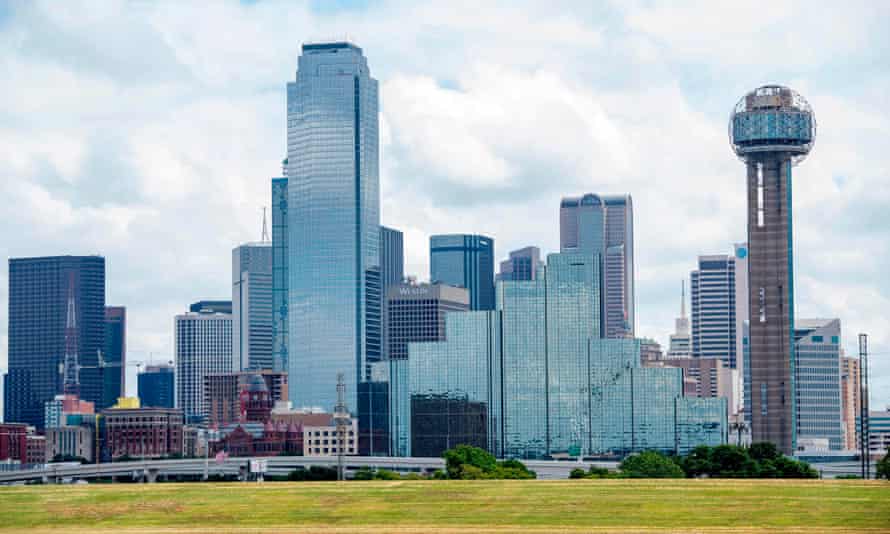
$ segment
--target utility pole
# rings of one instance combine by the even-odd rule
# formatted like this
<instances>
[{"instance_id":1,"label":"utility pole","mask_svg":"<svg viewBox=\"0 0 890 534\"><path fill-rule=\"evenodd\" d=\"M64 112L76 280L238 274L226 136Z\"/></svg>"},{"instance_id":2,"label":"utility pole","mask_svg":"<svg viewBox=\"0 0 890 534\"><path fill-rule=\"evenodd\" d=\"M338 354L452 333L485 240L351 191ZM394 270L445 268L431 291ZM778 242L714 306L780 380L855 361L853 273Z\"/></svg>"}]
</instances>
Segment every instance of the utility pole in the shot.
<instances>
[{"instance_id":1,"label":"utility pole","mask_svg":"<svg viewBox=\"0 0 890 534\"><path fill-rule=\"evenodd\" d=\"M343 462L345 439L347 425L351 425L351 420L348 409L345 402L345 388L344 373L338 373L337 378L337 389L338 401L334 411L334 421L336 428L338 442L337 459L338 480L345 480L344 467Z\"/></svg>"},{"instance_id":2,"label":"utility pole","mask_svg":"<svg viewBox=\"0 0 890 534\"><path fill-rule=\"evenodd\" d=\"M869 398L868 375L868 338L867 334L861 333L858 338L859 342L860 391L860 456L862 476L863 479L870 479L869 439Z\"/></svg>"}]
</instances>

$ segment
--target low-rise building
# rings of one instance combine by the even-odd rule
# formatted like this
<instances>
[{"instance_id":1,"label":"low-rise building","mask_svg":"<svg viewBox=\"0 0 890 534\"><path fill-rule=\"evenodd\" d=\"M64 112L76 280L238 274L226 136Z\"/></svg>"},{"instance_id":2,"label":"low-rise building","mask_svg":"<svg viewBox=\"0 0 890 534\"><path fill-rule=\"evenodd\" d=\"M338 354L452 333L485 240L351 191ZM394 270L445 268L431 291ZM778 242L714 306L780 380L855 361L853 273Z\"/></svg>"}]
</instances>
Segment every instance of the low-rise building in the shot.
<instances>
[{"instance_id":1,"label":"low-rise building","mask_svg":"<svg viewBox=\"0 0 890 534\"><path fill-rule=\"evenodd\" d=\"M275 402L286 402L288 389L287 373L270 371L247 371L230 373L213 373L205 376L204 383L205 404L208 408L208 425L219 427L238 422L265 422L268 418L268 414ZM253 398L261 396L268 399Z\"/></svg>"},{"instance_id":2,"label":"low-rise building","mask_svg":"<svg viewBox=\"0 0 890 534\"><path fill-rule=\"evenodd\" d=\"M342 446L344 455L358 455L358 424L356 419L351 419L341 437L332 417L328 424L316 426L303 426L303 456L337 456Z\"/></svg>"},{"instance_id":3,"label":"low-rise building","mask_svg":"<svg viewBox=\"0 0 890 534\"><path fill-rule=\"evenodd\" d=\"M159 458L183 453L183 413L180 409L158 408L110 408L102 412L106 436L106 445L112 459L123 456L151 458Z\"/></svg>"},{"instance_id":4,"label":"low-rise building","mask_svg":"<svg viewBox=\"0 0 890 534\"><path fill-rule=\"evenodd\" d=\"M81 458L89 462L94 460L93 454L95 441L93 429L88 426L61 426L52 428L46 427L46 458L51 461L57 458Z\"/></svg>"},{"instance_id":5,"label":"low-rise building","mask_svg":"<svg viewBox=\"0 0 890 534\"><path fill-rule=\"evenodd\" d=\"M0 462L24 464L27 463L27 436L29 433L29 426L23 423L7 423L5 424L0 424Z\"/></svg>"},{"instance_id":6,"label":"low-rise building","mask_svg":"<svg viewBox=\"0 0 890 534\"><path fill-rule=\"evenodd\" d=\"M76 395L64 394L60 395L56 395L53 400L44 402L44 414L45 428L56 428L66 425L66 416L75 414L86 415L95 414L94 403L79 399Z\"/></svg>"}]
</instances>

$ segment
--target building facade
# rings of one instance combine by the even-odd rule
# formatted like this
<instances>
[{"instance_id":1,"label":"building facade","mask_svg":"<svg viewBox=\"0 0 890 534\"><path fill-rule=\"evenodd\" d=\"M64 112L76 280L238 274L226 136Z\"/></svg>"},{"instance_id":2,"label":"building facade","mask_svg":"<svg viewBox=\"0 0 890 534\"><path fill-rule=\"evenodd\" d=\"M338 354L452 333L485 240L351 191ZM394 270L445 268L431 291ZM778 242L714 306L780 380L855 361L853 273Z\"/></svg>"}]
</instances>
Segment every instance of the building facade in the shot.
<instances>
[{"instance_id":1,"label":"building facade","mask_svg":"<svg viewBox=\"0 0 890 534\"><path fill-rule=\"evenodd\" d=\"M112 459L128 456L134 458L159 458L172 455L180 455L183 451L183 414L181 410L162 408L110 408L102 412L106 435L106 446Z\"/></svg>"},{"instance_id":2,"label":"building facade","mask_svg":"<svg viewBox=\"0 0 890 534\"><path fill-rule=\"evenodd\" d=\"M72 457L81 458L89 462L94 461L94 429L87 425L67 426L46 429L46 458L51 461L58 457Z\"/></svg>"},{"instance_id":3,"label":"building facade","mask_svg":"<svg viewBox=\"0 0 890 534\"><path fill-rule=\"evenodd\" d=\"M62 394L55 396L53 400L47 401L44 405L44 415L45 429L61 427L67 425L67 415L91 415L95 413L95 407L93 403L81 400L75 396Z\"/></svg>"},{"instance_id":4,"label":"building facade","mask_svg":"<svg viewBox=\"0 0 890 534\"><path fill-rule=\"evenodd\" d=\"M844 429L844 436L845 450L856 450L860 444L857 432L856 420L860 413L860 387L859 360L855 357L841 356L841 395L842 417Z\"/></svg>"},{"instance_id":5,"label":"building facade","mask_svg":"<svg viewBox=\"0 0 890 534\"><path fill-rule=\"evenodd\" d=\"M173 408L175 403L175 391L174 368L168 365L147 365L144 372L139 373L137 377L138 395L141 405L146 407L169 408Z\"/></svg>"},{"instance_id":6,"label":"building facade","mask_svg":"<svg viewBox=\"0 0 890 534\"><path fill-rule=\"evenodd\" d=\"M842 408L840 343L841 343L841 328L839 319L797 319L795 323L794 383L798 448L806 440L827 440L829 450L844 450L845 442Z\"/></svg>"},{"instance_id":7,"label":"building facade","mask_svg":"<svg viewBox=\"0 0 890 534\"><path fill-rule=\"evenodd\" d=\"M290 399L298 406L316 406L332 409L336 403L337 374L345 373L348 406L356 406L357 384L366 377L369 361L379 361L382 339L381 309L379 186L378 82L371 75L362 49L349 42L304 43L295 81L287 83L288 269L288 294Z\"/></svg>"},{"instance_id":8,"label":"building facade","mask_svg":"<svg viewBox=\"0 0 890 534\"><path fill-rule=\"evenodd\" d=\"M99 352L105 348L105 258L98 256L58 256L52 257L9 259L8 342L8 371L5 383L5 421L26 423L43 429L44 403L65 392L77 394L85 400L101 405L103 398L103 380L98 358ZM67 356L70 363L67 374L60 373Z\"/></svg>"},{"instance_id":9,"label":"building facade","mask_svg":"<svg viewBox=\"0 0 890 534\"><path fill-rule=\"evenodd\" d=\"M233 371L270 369L274 367L273 352L272 242L245 243L232 250L232 323Z\"/></svg>"},{"instance_id":10,"label":"building facade","mask_svg":"<svg viewBox=\"0 0 890 534\"><path fill-rule=\"evenodd\" d=\"M445 334L445 314L452 312L464 312L469 310L470 295L468 289L436 283L430 284L401 283L390 287L386 296L385 312L388 323L386 345L389 359L408 359L408 342L443 341Z\"/></svg>"},{"instance_id":11,"label":"building facade","mask_svg":"<svg viewBox=\"0 0 890 534\"><path fill-rule=\"evenodd\" d=\"M633 208L631 195L600 195L588 193L580 197L567 197L562 199L560 206L560 252L598 255L601 259L600 272L603 280L602 309L601 316L603 337L616 338L634 337L635 328L634 250L633 233Z\"/></svg>"},{"instance_id":12,"label":"building facade","mask_svg":"<svg viewBox=\"0 0 890 534\"><path fill-rule=\"evenodd\" d=\"M510 252L507 260L500 262L500 269L496 279L507 281L527 281L536 279L540 274L542 276L543 264L539 247L529 246Z\"/></svg>"},{"instance_id":13,"label":"building facade","mask_svg":"<svg viewBox=\"0 0 890 534\"><path fill-rule=\"evenodd\" d=\"M381 281L384 292L391 286L402 282L404 278L404 241L402 232L392 228L380 226L380 255Z\"/></svg>"},{"instance_id":14,"label":"building facade","mask_svg":"<svg viewBox=\"0 0 890 534\"><path fill-rule=\"evenodd\" d=\"M106 306L105 311L105 339L103 357L104 363L100 363L103 380L103 398L99 409L103 409L113 405L117 400L117 398L125 395L126 371L126 308L122 306Z\"/></svg>"},{"instance_id":15,"label":"building facade","mask_svg":"<svg viewBox=\"0 0 890 534\"><path fill-rule=\"evenodd\" d=\"M205 375L204 386L205 404L208 408L208 415L207 424L211 426L223 426L238 422L265 422L269 417L257 419L246 403L243 394L249 390L257 379L262 382L271 403L288 401L288 385L287 374L283 372L266 371L253 372L213 373Z\"/></svg>"},{"instance_id":16,"label":"building facade","mask_svg":"<svg viewBox=\"0 0 890 534\"><path fill-rule=\"evenodd\" d=\"M736 350L737 307L736 282L737 273L734 255L707 255L698 257L698 269L691 272L692 356L699 358L716 358L722 360L727 367L736 368L739 360Z\"/></svg>"},{"instance_id":17,"label":"building facade","mask_svg":"<svg viewBox=\"0 0 890 534\"><path fill-rule=\"evenodd\" d=\"M273 311L273 371L286 371L288 367L288 243L287 223L288 213L287 207L288 180L286 176L272 179L272 289ZM284 164L286 173L286 158Z\"/></svg>"},{"instance_id":18,"label":"building facade","mask_svg":"<svg viewBox=\"0 0 890 534\"><path fill-rule=\"evenodd\" d=\"M456 287L466 288L469 292L470 310L493 310L495 305L494 288L494 239L480 235L450 234L448 235L434 235L430 237L430 279L432 283L441 283Z\"/></svg>"},{"instance_id":19,"label":"building facade","mask_svg":"<svg viewBox=\"0 0 890 534\"><path fill-rule=\"evenodd\" d=\"M681 292L681 312L679 317L675 319L675 329L674 333L670 335L667 358L687 358L692 356L692 347L690 327L690 323L686 313L685 281L683 282Z\"/></svg>"},{"instance_id":20,"label":"building facade","mask_svg":"<svg viewBox=\"0 0 890 534\"><path fill-rule=\"evenodd\" d=\"M175 406L183 412L185 419L188 424L204 421L208 414L208 407L205 403L204 386L204 378L207 374L232 372L232 318L230 314L203 311L199 312L189 312L175 317L175 359L176 365L175 376Z\"/></svg>"},{"instance_id":21,"label":"building facade","mask_svg":"<svg viewBox=\"0 0 890 534\"><path fill-rule=\"evenodd\" d=\"M637 450L655 449L676 452L678 444L677 410L685 416L685 432L709 436L696 444L725 443L726 409L725 400L705 400L719 404L718 409L695 410L685 405L682 370L640 367L640 341L633 339L602 339L600 327L600 257L583 254L550 254L544 279L520 282L498 282L496 311L455 313L447 315L445 341L409 344L409 358L402 362L392 361L407 378L410 399L405 406L393 406L393 413L406 412L401 424L393 425L394 452L398 455L439 455L442 448L471 440L500 457L532 458L600 455L619 456Z\"/></svg>"}]
</instances>

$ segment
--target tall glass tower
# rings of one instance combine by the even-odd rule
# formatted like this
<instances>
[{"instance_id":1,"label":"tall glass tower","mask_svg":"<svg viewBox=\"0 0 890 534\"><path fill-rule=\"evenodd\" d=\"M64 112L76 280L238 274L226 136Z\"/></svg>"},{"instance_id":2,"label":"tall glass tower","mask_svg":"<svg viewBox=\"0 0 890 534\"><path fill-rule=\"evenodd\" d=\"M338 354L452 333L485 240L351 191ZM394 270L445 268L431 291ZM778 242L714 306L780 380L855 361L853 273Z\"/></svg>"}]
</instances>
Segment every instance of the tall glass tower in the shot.
<instances>
[{"instance_id":1,"label":"tall glass tower","mask_svg":"<svg viewBox=\"0 0 890 534\"><path fill-rule=\"evenodd\" d=\"M470 310L493 310L495 306L494 277L494 239L481 235L448 234L430 236L430 278L433 283L437 282L468 289L470 293Z\"/></svg>"},{"instance_id":2,"label":"tall glass tower","mask_svg":"<svg viewBox=\"0 0 890 534\"><path fill-rule=\"evenodd\" d=\"M770 85L758 88L742 97L734 109L729 122L730 143L738 157L746 164L748 207L748 291L750 322L749 332L750 396L752 438L754 442L768 441L774 443L784 454L792 454L796 447L794 368L794 317L792 253L792 167L806 157L815 141L816 123L812 109L802 96L787 87Z\"/></svg>"},{"instance_id":3,"label":"tall glass tower","mask_svg":"<svg viewBox=\"0 0 890 534\"><path fill-rule=\"evenodd\" d=\"M346 373L347 405L355 410L357 384L368 374L367 362L379 359L381 341L379 244L378 83L371 76L361 48L347 42L304 43L295 81L287 83L288 181L288 344L289 396L296 407L320 407L330 411L337 402L337 373Z\"/></svg>"}]
</instances>

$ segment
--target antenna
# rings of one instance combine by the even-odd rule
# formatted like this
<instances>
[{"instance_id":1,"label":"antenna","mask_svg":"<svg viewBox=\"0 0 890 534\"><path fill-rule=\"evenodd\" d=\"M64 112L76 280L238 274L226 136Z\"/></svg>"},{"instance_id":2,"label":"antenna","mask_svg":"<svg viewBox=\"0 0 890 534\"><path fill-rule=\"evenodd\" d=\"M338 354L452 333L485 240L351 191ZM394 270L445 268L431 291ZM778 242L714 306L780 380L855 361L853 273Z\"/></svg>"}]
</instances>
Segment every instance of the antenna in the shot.
<instances>
[{"instance_id":1,"label":"antenna","mask_svg":"<svg viewBox=\"0 0 890 534\"><path fill-rule=\"evenodd\" d=\"M262 225L261 242L268 242L269 240L267 228L266 206L262 207L263 214L262 221Z\"/></svg>"},{"instance_id":2,"label":"antenna","mask_svg":"<svg viewBox=\"0 0 890 534\"><path fill-rule=\"evenodd\" d=\"M348 424L351 426L351 422L348 410L345 401L345 388L344 373L338 373L337 378L337 395L338 399L337 404L334 409L334 421L336 428L338 443L337 453L338 459L338 480L345 480L343 461L346 429Z\"/></svg>"},{"instance_id":3,"label":"antenna","mask_svg":"<svg viewBox=\"0 0 890 534\"><path fill-rule=\"evenodd\" d=\"M79 395L79 373L78 348L75 295L74 288L74 271L69 272L68 291L65 337L65 352L62 366L63 382L63 393L68 394Z\"/></svg>"},{"instance_id":4,"label":"antenna","mask_svg":"<svg viewBox=\"0 0 890 534\"><path fill-rule=\"evenodd\" d=\"M685 297L685 280L681 280L681 318L686 318Z\"/></svg>"}]
</instances>

